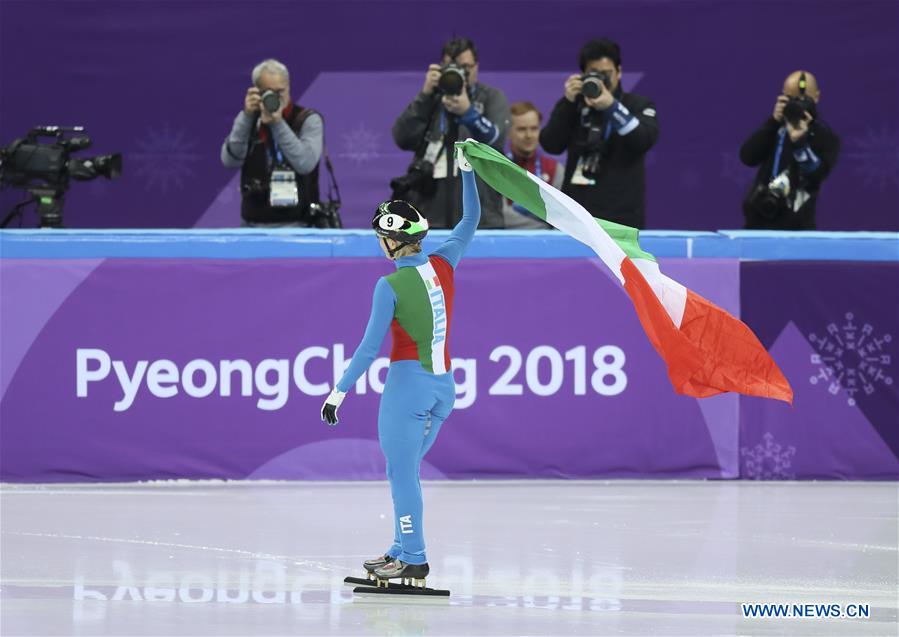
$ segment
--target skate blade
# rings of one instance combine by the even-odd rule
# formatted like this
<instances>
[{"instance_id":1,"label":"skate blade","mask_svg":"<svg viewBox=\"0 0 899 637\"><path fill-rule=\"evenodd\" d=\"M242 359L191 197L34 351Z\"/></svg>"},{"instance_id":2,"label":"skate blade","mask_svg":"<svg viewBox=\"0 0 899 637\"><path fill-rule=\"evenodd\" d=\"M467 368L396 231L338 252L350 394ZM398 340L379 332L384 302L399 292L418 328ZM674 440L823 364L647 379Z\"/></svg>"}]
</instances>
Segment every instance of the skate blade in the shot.
<instances>
[{"instance_id":1,"label":"skate blade","mask_svg":"<svg viewBox=\"0 0 899 637\"><path fill-rule=\"evenodd\" d=\"M414 586L409 584L393 582L386 580L371 579L352 577L344 577L344 584L355 586L361 586L367 588L375 588L399 590L403 590L416 588L420 590L425 586ZM413 580L407 580L411 582Z\"/></svg>"},{"instance_id":2,"label":"skate blade","mask_svg":"<svg viewBox=\"0 0 899 637\"><path fill-rule=\"evenodd\" d=\"M390 583L386 588L382 586L361 586L353 589L354 594L367 595L384 595L407 596L438 597L450 597L450 590L436 589Z\"/></svg>"},{"instance_id":3,"label":"skate blade","mask_svg":"<svg viewBox=\"0 0 899 637\"><path fill-rule=\"evenodd\" d=\"M375 587L377 584L377 580L369 578L345 577L344 579L344 583L349 585L360 586L368 586Z\"/></svg>"}]
</instances>

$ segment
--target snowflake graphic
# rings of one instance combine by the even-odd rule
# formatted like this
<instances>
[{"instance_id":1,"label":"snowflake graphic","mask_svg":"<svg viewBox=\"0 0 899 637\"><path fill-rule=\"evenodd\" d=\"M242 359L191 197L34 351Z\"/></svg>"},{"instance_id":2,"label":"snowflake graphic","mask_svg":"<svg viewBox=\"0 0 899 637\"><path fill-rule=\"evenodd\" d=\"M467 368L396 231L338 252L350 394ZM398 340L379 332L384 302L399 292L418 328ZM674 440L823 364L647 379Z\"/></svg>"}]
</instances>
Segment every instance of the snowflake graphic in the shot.
<instances>
[{"instance_id":1,"label":"snowflake graphic","mask_svg":"<svg viewBox=\"0 0 899 637\"><path fill-rule=\"evenodd\" d=\"M378 142L381 135L368 128L361 121L354 129L342 135L344 152L339 155L342 157L348 157L356 163L363 163L377 158L381 155L378 151Z\"/></svg>"},{"instance_id":2,"label":"snowflake graphic","mask_svg":"<svg viewBox=\"0 0 899 637\"><path fill-rule=\"evenodd\" d=\"M832 322L827 326L825 336L809 333L808 340L817 351L811 355L811 364L817 366L817 373L809 378L812 385L827 384L828 393L835 396L841 388L848 394L848 405L853 406L857 405L856 396L860 389L866 395L873 394L878 383L889 386L894 382L889 369L892 364L892 356L888 348L892 340L892 334L882 333L878 338L872 325L867 323L859 327L852 312L846 312L843 326Z\"/></svg>"},{"instance_id":3,"label":"snowflake graphic","mask_svg":"<svg viewBox=\"0 0 899 637\"><path fill-rule=\"evenodd\" d=\"M884 122L879 129L868 128L864 134L850 140L844 155L853 166L854 172L864 178L864 186L869 187L875 185L880 188L895 187L899 184L899 131L892 129L889 123Z\"/></svg>"},{"instance_id":4,"label":"snowflake graphic","mask_svg":"<svg viewBox=\"0 0 899 637\"><path fill-rule=\"evenodd\" d=\"M732 152L722 152L719 154L721 167L720 176L729 181L747 188L753 177L752 171L742 164L737 155Z\"/></svg>"},{"instance_id":5,"label":"snowflake graphic","mask_svg":"<svg viewBox=\"0 0 899 637\"><path fill-rule=\"evenodd\" d=\"M131 154L129 158L133 160L136 166L136 174L144 178L146 190L157 190L165 194L171 189L182 190L186 180L196 175L192 165L201 160L203 155L193 152L197 146L197 141L187 139L185 129L173 130L167 122L161 129L150 129L144 137L136 142L139 151Z\"/></svg>"},{"instance_id":6,"label":"snowflake graphic","mask_svg":"<svg viewBox=\"0 0 899 637\"><path fill-rule=\"evenodd\" d=\"M796 453L796 447L791 445L783 449L781 444L774 442L774 435L767 431L763 436L763 442L751 447L741 447L740 454L743 459L746 477L756 480L778 480L795 479L795 474L789 471L791 467L791 459Z\"/></svg>"}]
</instances>

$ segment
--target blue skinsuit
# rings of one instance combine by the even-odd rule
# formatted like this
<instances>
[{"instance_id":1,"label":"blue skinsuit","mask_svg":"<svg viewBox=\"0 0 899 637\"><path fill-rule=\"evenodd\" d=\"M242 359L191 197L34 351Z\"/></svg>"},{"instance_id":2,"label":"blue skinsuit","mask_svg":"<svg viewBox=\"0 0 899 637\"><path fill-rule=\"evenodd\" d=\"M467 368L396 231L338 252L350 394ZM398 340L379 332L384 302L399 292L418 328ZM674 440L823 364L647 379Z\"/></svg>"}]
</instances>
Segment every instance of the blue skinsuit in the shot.
<instances>
[{"instance_id":1,"label":"blue skinsuit","mask_svg":"<svg viewBox=\"0 0 899 637\"><path fill-rule=\"evenodd\" d=\"M427 563L422 522L422 497L419 475L421 461L436 439L442 424L452 410L455 399L455 387L452 372L434 374L424 368L418 360L398 360L390 364L378 415L378 430L380 445L387 461L387 474L393 498L395 535L393 544L386 553L408 564ZM390 284L382 277L375 286L371 315L363 338L336 389L347 392L372 363L395 316L397 297ZM443 258L455 270L474 234L480 220L480 207L474 173L463 171L463 216L448 238L433 254ZM397 268L422 266L428 262L428 255L421 253L395 260Z\"/></svg>"}]
</instances>

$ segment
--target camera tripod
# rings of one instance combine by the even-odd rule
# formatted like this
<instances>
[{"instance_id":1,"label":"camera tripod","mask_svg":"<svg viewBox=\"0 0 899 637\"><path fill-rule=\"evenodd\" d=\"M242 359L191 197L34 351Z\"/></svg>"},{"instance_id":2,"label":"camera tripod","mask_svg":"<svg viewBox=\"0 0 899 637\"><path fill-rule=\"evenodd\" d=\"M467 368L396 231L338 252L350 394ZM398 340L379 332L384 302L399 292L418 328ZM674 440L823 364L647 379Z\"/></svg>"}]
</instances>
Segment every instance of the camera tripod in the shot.
<instances>
[{"instance_id":1,"label":"camera tripod","mask_svg":"<svg viewBox=\"0 0 899 637\"><path fill-rule=\"evenodd\" d=\"M64 201L63 193L57 189L47 188L29 188L27 191L33 196L15 206L0 223L0 228L6 228L16 216L21 215L24 207L32 203L36 203L39 217L39 228L62 228L62 209Z\"/></svg>"}]
</instances>

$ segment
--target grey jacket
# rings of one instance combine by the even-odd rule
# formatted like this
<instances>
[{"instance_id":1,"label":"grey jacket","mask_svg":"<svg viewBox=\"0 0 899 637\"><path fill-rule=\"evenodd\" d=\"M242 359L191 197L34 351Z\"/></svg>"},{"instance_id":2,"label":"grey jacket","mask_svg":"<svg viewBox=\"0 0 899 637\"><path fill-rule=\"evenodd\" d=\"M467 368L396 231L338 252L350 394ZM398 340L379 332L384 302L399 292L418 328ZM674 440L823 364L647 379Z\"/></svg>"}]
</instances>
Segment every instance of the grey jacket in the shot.
<instances>
[{"instance_id":1,"label":"grey jacket","mask_svg":"<svg viewBox=\"0 0 899 637\"><path fill-rule=\"evenodd\" d=\"M317 165L322 154L323 136L323 120L317 113L313 113L304 121L300 137L295 134L283 119L271 128L285 159L298 174L303 175L309 174ZM240 168L247 156L249 139L254 125L258 126L259 119L247 115L242 109L235 119L232 129L221 148L221 161L226 168Z\"/></svg>"},{"instance_id":2,"label":"grey jacket","mask_svg":"<svg viewBox=\"0 0 899 637\"><path fill-rule=\"evenodd\" d=\"M502 152L509 126L510 117L507 99L501 90L479 83L470 89L470 98L475 110L494 125L499 133L491 139L479 139L479 133L459 122L457 117L444 109L440 101L442 97L436 92L431 95L419 93L396 120L392 130L394 141L401 150L413 151L415 160L422 157L428 144L426 138L439 136L441 111L444 115L445 128L444 135L445 150L450 177L436 180L433 191L427 194L411 190L406 196L428 219L430 226L434 228L452 228L461 218L462 201L461 190L461 174L451 175L455 172L453 142L471 137L489 144ZM478 178L478 189L482 210L480 228L503 228L502 197Z\"/></svg>"}]
</instances>

